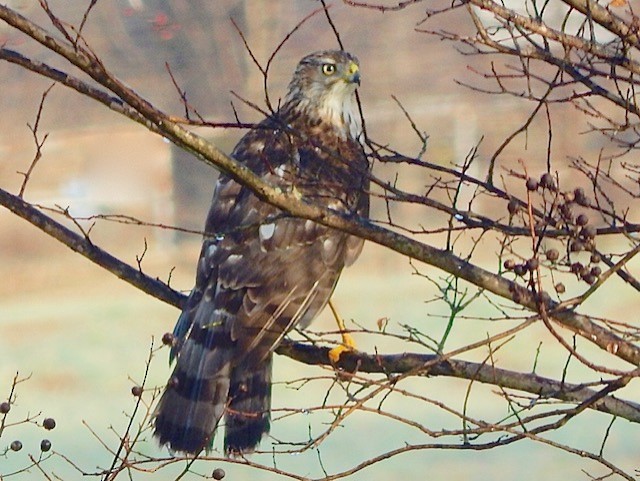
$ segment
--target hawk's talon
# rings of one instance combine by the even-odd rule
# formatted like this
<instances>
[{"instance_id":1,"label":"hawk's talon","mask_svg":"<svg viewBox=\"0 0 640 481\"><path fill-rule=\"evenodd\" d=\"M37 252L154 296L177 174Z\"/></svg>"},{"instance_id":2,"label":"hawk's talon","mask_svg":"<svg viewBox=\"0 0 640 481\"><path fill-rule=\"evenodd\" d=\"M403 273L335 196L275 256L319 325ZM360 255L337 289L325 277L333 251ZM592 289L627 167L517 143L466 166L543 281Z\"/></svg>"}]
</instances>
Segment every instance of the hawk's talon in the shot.
<instances>
[{"instance_id":1,"label":"hawk's talon","mask_svg":"<svg viewBox=\"0 0 640 481\"><path fill-rule=\"evenodd\" d=\"M355 341L353 339L348 333L342 331L342 343L329 351L328 356L332 364L336 364L338 363L343 352L355 351L356 349Z\"/></svg>"},{"instance_id":2,"label":"hawk's talon","mask_svg":"<svg viewBox=\"0 0 640 481\"><path fill-rule=\"evenodd\" d=\"M348 333L343 320L338 314L333 304L330 299L329 305L339 329L342 339L342 343L329 351L328 356L332 364L336 364L338 363L343 352L352 351L356 351L356 346L355 342L349 333Z\"/></svg>"}]
</instances>

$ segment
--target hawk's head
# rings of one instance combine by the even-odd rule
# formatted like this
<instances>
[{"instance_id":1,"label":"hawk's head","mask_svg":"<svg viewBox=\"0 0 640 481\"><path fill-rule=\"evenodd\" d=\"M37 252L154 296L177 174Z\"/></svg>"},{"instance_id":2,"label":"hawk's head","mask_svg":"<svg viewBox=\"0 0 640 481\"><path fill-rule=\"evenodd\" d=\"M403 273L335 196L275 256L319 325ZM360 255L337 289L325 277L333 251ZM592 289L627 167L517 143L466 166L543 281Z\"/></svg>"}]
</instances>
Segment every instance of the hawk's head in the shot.
<instances>
[{"instance_id":1,"label":"hawk's head","mask_svg":"<svg viewBox=\"0 0 640 481\"><path fill-rule=\"evenodd\" d=\"M343 136L350 135L357 140L361 130L360 119L355 98L355 90L360 83L359 61L356 57L347 52L335 50L317 52L306 56L299 62L289 86L289 90L285 102L289 107L312 119L320 120L334 126Z\"/></svg>"}]
</instances>

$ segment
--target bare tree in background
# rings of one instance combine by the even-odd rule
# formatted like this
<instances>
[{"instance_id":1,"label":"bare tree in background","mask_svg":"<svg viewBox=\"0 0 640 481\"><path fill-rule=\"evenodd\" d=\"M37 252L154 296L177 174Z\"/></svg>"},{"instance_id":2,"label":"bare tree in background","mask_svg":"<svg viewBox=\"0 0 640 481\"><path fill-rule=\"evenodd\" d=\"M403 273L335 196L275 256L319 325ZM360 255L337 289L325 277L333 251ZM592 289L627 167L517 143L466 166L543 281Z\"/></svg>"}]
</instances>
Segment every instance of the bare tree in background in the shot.
<instances>
[{"instance_id":1,"label":"bare tree in background","mask_svg":"<svg viewBox=\"0 0 640 481\"><path fill-rule=\"evenodd\" d=\"M196 126L220 127L197 117L197 107L185 103L186 115L160 111L112 75L94 53L81 25L66 25L42 2L52 24L48 32L5 6L0 6L0 19L93 79L88 81L2 46L0 58L65 86L142 125L248 186L258 197L288 212L352 234L411 258L416 273L435 283L449 312L446 331L438 338L423 325L390 326L382 318L377 325L359 329L365 334L399 340L397 354L354 352L343 355L339 366L329 366L328 346L310 333L303 341L287 341L276 351L302 363L323 365L317 378L336 378L325 399L311 401L309 410L329 413L331 420L296 441L274 440L270 463L244 459L223 461L215 452L200 457L197 464L166 455L152 456L138 450L139 440L150 438L149 419L157 389L143 383L132 390L138 401L121 443L112 447L113 465L86 474L107 479L153 472L159 476L172 465L220 480L222 462L243 464L291 479L310 479L305 471L282 471L277 461L288 454L317 449L354 415L375 415L413 430L412 441L403 441L371 458L353 460L350 468L326 472L319 479L341 479L403 453L410 457L423 450L489 450L519 442L537 442L592 461L592 479L635 479L638 467L608 457L607 443L617 423L640 423L640 404L634 402L633 382L640 364L637 319L606 317L589 312L594 306L627 302L640 305L636 255L640 249L636 209L640 195L640 128L636 89L640 67L640 21L627 1L557 0L502 3L489 0L458 1L433 11L429 2L411 0L393 5L344 0L350 7L392 12L410 7L421 13L416 30L457 43L461 55L482 55L487 61L469 88L483 94L515 96L532 105L529 118L487 155L479 148L448 166L429 158L428 139L411 118L411 106L403 106L408 128L413 128L425 147L419 156L409 155L391 139L365 138L374 167L371 195L384 207L374 219L346 218L267 185L192 130ZM179 307L185 296L100 249L68 210L32 205L25 199L30 175L38 169L41 141L36 124L32 127L39 148L18 192L0 191L2 205L87 258L160 300ZM503 363L499 352L516 339L537 336L541 326L552 336L565 361L556 378L536 374L537 356L528 370ZM578 111L601 146L593 156L576 143L575 157L554 159L552 144L556 112L568 108ZM592 433L600 447L592 451L556 435L591 411L598 411L610 420L605 431ZM546 124L546 137L527 140L547 146L543 164L513 153L515 141L527 136L532 124ZM464 409L453 406L443 394L429 389L427 375L467 379L459 387ZM491 386L504 409L500 417L486 419L471 393L479 382ZM449 337L459 322L468 325L488 321L498 327L489 335L481 329L475 342L450 348ZM20 449L9 442L11 407L20 379L16 378L7 402L0 405L0 449ZM43 445L42 455L25 468L48 473L62 457ZM469 22L456 32L438 28L440 18L463 11ZM458 428L432 426L422 412L442 411ZM417 173L428 182L411 191L399 187L399 178ZM274 420L305 416L308 411L294 409L273 412ZM397 180L390 183L375 173L396 170ZM332 28L330 9L320 10ZM411 205L411 218L397 213ZM428 228L419 221L425 218L436 219ZM306 384L316 379L300 379L291 383ZM92 2L84 18L90 23ZM268 65L261 65L263 76L268 76Z\"/></svg>"}]
</instances>

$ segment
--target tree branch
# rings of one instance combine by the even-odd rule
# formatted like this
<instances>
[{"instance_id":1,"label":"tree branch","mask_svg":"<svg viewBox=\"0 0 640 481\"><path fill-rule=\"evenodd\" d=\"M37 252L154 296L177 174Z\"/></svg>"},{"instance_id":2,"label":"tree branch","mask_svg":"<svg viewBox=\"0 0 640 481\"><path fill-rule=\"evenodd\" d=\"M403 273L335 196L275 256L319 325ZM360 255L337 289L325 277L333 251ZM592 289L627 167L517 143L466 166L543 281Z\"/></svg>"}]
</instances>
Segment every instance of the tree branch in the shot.
<instances>
[{"instance_id":1,"label":"tree branch","mask_svg":"<svg viewBox=\"0 0 640 481\"><path fill-rule=\"evenodd\" d=\"M637 49L640 48L640 40L637 33L637 25L635 31L622 19L611 12L610 10L591 0L561 0L566 4L574 8L579 11L587 17L592 19L601 26L610 32L620 37L623 41Z\"/></svg>"},{"instance_id":2,"label":"tree branch","mask_svg":"<svg viewBox=\"0 0 640 481\"><path fill-rule=\"evenodd\" d=\"M80 254L133 286L154 297L180 309L187 297L174 290L160 280L151 278L139 270L128 265L92 243L88 237L79 235L51 218L20 198L0 188L0 204L18 216L24 219L40 229L47 234L61 242L74 251Z\"/></svg>"},{"instance_id":3,"label":"tree branch","mask_svg":"<svg viewBox=\"0 0 640 481\"><path fill-rule=\"evenodd\" d=\"M410 373L423 376L445 376L471 380L534 394L542 400L550 398L573 403L582 403L597 396L597 391L578 384L572 384L536 375L502 369L485 364L443 358L439 355L408 353L385 355L349 351L343 353L337 366L347 372L381 373L386 375ZM277 353L309 365L328 365L330 348L285 340L276 350ZM590 408L624 418L635 423L640 423L640 404L618 399L612 396L606 396L596 400Z\"/></svg>"}]
</instances>

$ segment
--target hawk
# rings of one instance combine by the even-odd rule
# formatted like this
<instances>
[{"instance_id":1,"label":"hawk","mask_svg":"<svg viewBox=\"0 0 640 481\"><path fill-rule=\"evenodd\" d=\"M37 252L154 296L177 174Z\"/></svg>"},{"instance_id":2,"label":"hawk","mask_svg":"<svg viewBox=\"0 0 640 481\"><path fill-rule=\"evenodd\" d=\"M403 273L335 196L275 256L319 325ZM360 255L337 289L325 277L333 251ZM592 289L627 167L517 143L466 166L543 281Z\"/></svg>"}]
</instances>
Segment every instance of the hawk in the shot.
<instances>
[{"instance_id":1,"label":"hawk","mask_svg":"<svg viewBox=\"0 0 640 481\"><path fill-rule=\"evenodd\" d=\"M225 428L224 446L227 456L252 452L270 428L272 354L286 334L294 328L307 326L327 304L343 268L353 263L361 252L363 240L306 219L296 218L260 200L248 189L226 175L221 175L215 188L197 268L195 285L176 324L171 355L177 363L155 410L155 437L175 451L196 454L212 445L214 433L219 425ZM322 51L305 56L298 64L281 107L251 130L240 140L231 155L272 186L297 193L303 200L349 215L369 216L368 185L369 164L359 139L361 131L355 93L360 81L359 63L356 57L344 51Z\"/></svg>"}]
</instances>

